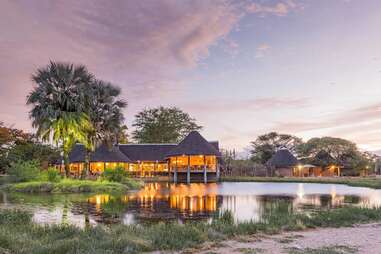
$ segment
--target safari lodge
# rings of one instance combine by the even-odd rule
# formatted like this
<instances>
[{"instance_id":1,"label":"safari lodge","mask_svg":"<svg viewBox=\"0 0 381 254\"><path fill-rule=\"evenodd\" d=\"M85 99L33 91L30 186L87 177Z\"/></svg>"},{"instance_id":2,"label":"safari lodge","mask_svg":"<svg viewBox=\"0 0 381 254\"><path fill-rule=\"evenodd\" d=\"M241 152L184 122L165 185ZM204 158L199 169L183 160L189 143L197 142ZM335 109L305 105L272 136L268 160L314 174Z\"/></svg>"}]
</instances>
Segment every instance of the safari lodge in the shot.
<instances>
[{"instance_id":1,"label":"safari lodge","mask_svg":"<svg viewBox=\"0 0 381 254\"><path fill-rule=\"evenodd\" d=\"M289 150L285 149L281 149L277 151L267 163L267 168L268 166L270 172L267 174L272 176L289 177L328 177L341 176L343 167L338 165L330 165L326 167L322 167L309 164L304 164L299 161Z\"/></svg>"},{"instance_id":2,"label":"safari lodge","mask_svg":"<svg viewBox=\"0 0 381 254\"><path fill-rule=\"evenodd\" d=\"M109 147L106 145L102 145L95 150L90 156L90 172L91 176L96 177L102 174L105 169L114 169L121 166L130 176L138 177L169 176L175 182L212 182L218 180L220 175L220 168L221 154L219 150L219 144L217 141L209 142L202 137L197 131L193 131L183 140L178 144L120 144ZM73 176L79 176L84 169L86 152L85 147L81 144L76 144L69 155L70 171Z\"/></svg>"}]
</instances>

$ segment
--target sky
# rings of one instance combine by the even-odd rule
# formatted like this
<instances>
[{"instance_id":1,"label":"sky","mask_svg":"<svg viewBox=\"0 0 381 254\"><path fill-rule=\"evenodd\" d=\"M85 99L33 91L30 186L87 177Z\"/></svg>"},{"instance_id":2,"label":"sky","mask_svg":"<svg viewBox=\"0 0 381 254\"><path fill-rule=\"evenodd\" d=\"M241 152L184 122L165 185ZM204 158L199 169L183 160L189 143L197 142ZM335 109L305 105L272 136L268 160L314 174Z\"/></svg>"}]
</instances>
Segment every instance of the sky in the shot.
<instances>
[{"instance_id":1,"label":"sky","mask_svg":"<svg viewBox=\"0 0 381 254\"><path fill-rule=\"evenodd\" d=\"M208 140L219 140L222 147L241 151L246 149L257 136L272 131L296 135L306 140L312 137L333 136L348 139L357 143L362 150L381 151L381 0L208 0L140 0L97 0L0 0L0 120L14 127L32 131L31 122L28 116L29 108L25 105L26 97L34 87L30 77L38 68L46 66L50 60L86 65L98 78L110 81L122 88L122 98L128 101L128 107L125 111L126 122L130 129L136 113L145 108L162 106L176 106L191 114L203 128L202 133Z\"/></svg>"}]
</instances>

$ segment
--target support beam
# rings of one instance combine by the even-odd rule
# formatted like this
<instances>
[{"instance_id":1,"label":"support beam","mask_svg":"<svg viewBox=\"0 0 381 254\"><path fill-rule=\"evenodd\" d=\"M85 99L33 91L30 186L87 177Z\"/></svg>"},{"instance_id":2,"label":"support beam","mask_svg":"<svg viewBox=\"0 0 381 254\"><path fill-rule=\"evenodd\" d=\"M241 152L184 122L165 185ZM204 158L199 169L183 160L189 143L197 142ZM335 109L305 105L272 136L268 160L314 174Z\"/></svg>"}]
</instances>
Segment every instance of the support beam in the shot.
<instances>
[{"instance_id":1,"label":"support beam","mask_svg":"<svg viewBox=\"0 0 381 254\"><path fill-rule=\"evenodd\" d=\"M177 166L178 168L177 161L177 157L175 157L176 163L174 170L174 179L173 177L174 180L175 185L177 182Z\"/></svg>"},{"instance_id":2,"label":"support beam","mask_svg":"<svg viewBox=\"0 0 381 254\"><path fill-rule=\"evenodd\" d=\"M187 184L190 184L190 156L188 156L188 160L187 173Z\"/></svg>"},{"instance_id":3,"label":"support beam","mask_svg":"<svg viewBox=\"0 0 381 254\"><path fill-rule=\"evenodd\" d=\"M207 167L206 162L205 155L203 156L204 162L204 166L203 170L204 176L204 183L207 183Z\"/></svg>"},{"instance_id":4,"label":"support beam","mask_svg":"<svg viewBox=\"0 0 381 254\"><path fill-rule=\"evenodd\" d=\"M219 181L220 177L220 169L218 161L218 158L216 158L216 180Z\"/></svg>"},{"instance_id":5,"label":"support beam","mask_svg":"<svg viewBox=\"0 0 381 254\"><path fill-rule=\"evenodd\" d=\"M174 170L174 174L173 178L175 185L177 182L177 167L175 167Z\"/></svg>"}]
</instances>

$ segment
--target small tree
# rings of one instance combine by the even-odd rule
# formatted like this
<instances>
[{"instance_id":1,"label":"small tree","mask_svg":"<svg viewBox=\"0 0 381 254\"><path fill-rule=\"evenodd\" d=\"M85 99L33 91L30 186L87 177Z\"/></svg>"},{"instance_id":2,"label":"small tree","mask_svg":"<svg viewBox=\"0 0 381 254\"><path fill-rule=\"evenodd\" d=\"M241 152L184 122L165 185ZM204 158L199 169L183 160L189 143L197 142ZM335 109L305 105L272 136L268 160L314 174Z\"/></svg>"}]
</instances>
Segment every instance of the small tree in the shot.
<instances>
[{"instance_id":1,"label":"small tree","mask_svg":"<svg viewBox=\"0 0 381 254\"><path fill-rule=\"evenodd\" d=\"M252 150L250 151L252 160L257 163L264 164L280 149L284 148L288 149L291 153L296 154L299 147L303 142L300 138L287 134L279 134L276 132L272 132L259 136L255 141L251 142Z\"/></svg>"},{"instance_id":2,"label":"small tree","mask_svg":"<svg viewBox=\"0 0 381 254\"><path fill-rule=\"evenodd\" d=\"M133 139L140 143L175 143L180 142L184 138L192 131L202 129L202 127L196 124L195 118L190 117L190 115L175 107L163 107L161 106L157 108L146 109L135 115L135 120L132 126L136 128L133 134Z\"/></svg>"}]
</instances>

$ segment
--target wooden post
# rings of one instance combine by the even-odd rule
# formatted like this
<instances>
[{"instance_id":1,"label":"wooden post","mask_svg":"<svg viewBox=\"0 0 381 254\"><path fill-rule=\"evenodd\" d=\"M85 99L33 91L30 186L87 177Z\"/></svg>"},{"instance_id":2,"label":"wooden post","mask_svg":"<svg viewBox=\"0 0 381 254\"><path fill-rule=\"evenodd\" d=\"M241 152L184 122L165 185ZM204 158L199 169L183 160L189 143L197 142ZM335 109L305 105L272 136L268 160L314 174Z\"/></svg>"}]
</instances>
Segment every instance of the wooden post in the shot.
<instances>
[{"instance_id":1,"label":"wooden post","mask_svg":"<svg viewBox=\"0 0 381 254\"><path fill-rule=\"evenodd\" d=\"M204 162L204 167L203 172L204 170L203 174L204 172L204 183L207 183L207 173L206 162L205 155L203 156Z\"/></svg>"},{"instance_id":2,"label":"wooden post","mask_svg":"<svg viewBox=\"0 0 381 254\"><path fill-rule=\"evenodd\" d=\"M217 156L216 158L216 177L218 182L220 178L220 170Z\"/></svg>"},{"instance_id":3,"label":"wooden post","mask_svg":"<svg viewBox=\"0 0 381 254\"><path fill-rule=\"evenodd\" d=\"M177 157L175 157L176 163L174 170L174 182L176 185L177 181Z\"/></svg>"},{"instance_id":4,"label":"wooden post","mask_svg":"<svg viewBox=\"0 0 381 254\"><path fill-rule=\"evenodd\" d=\"M187 175L187 184L190 184L190 156L188 156L188 160Z\"/></svg>"}]
</instances>

